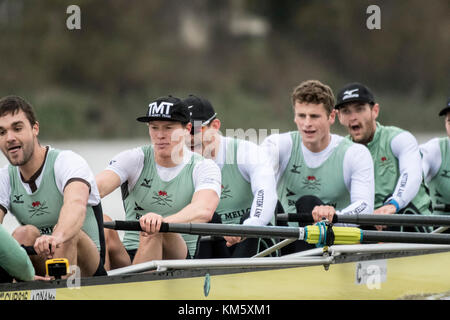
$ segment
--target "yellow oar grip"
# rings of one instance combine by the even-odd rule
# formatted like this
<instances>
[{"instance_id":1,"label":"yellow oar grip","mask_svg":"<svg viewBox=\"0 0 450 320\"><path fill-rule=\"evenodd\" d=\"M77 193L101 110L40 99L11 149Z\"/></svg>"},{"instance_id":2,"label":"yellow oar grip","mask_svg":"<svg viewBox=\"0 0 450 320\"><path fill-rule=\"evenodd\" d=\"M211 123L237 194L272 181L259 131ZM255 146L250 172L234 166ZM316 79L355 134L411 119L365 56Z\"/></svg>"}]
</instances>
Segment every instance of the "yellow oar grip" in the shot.
<instances>
[{"instance_id":1,"label":"yellow oar grip","mask_svg":"<svg viewBox=\"0 0 450 320\"><path fill-rule=\"evenodd\" d=\"M332 229L334 233L334 244L360 244L362 237L362 230L358 228L354 227L333 227ZM305 229L306 232L305 241L311 244L315 244L319 243L319 238L322 242L324 237L323 230L327 228L324 228L321 230L320 226L313 225L309 226L306 226Z\"/></svg>"}]
</instances>

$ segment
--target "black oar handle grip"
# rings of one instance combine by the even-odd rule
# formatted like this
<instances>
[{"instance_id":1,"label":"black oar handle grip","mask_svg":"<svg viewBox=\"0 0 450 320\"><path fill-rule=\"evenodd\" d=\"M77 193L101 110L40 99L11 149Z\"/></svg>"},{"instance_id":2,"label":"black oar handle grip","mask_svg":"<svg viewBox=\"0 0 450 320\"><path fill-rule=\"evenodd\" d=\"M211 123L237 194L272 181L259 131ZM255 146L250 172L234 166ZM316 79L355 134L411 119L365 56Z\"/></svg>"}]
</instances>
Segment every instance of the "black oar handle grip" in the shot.
<instances>
[{"instance_id":1,"label":"black oar handle grip","mask_svg":"<svg viewBox=\"0 0 450 320\"><path fill-rule=\"evenodd\" d=\"M131 231L142 231L139 221L125 221L118 220L114 221L110 221L112 222L106 221L104 223L104 227L107 228L116 230ZM167 232L169 231L169 227L168 223L163 222L161 225L159 233L160 232Z\"/></svg>"},{"instance_id":2,"label":"black oar handle grip","mask_svg":"<svg viewBox=\"0 0 450 320\"><path fill-rule=\"evenodd\" d=\"M309 224L313 224L314 220L312 216L312 213L289 213L285 214L279 214L279 216L287 217L287 221L292 222L296 222ZM332 223L337 223L338 221L338 216L336 213L333 217L333 219ZM285 220L286 222L285 217L284 219L279 219L281 220Z\"/></svg>"},{"instance_id":3,"label":"black oar handle grip","mask_svg":"<svg viewBox=\"0 0 450 320\"><path fill-rule=\"evenodd\" d=\"M25 250L28 256L29 255L37 255L37 253L34 248L33 246L28 246L22 245L22 246Z\"/></svg>"}]
</instances>

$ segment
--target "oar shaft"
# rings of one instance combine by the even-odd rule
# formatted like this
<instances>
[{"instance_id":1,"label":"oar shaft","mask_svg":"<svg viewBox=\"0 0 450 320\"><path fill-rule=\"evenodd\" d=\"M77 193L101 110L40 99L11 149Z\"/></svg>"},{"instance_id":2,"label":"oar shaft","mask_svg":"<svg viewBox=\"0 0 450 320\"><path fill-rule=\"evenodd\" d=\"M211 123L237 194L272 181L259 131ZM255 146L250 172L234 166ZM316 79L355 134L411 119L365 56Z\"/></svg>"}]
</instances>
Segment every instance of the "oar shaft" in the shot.
<instances>
[{"instance_id":1,"label":"oar shaft","mask_svg":"<svg viewBox=\"0 0 450 320\"><path fill-rule=\"evenodd\" d=\"M450 234L442 234L422 233L406 232L384 231L368 231L362 230L362 242L390 242L413 243L440 244L450 244Z\"/></svg>"},{"instance_id":2,"label":"oar shaft","mask_svg":"<svg viewBox=\"0 0 450 320\"><path fill-rule=\"evenodd\" d=\"M390 214L355 214L353 215L334 215L333 219L333 223L345 223L363 225L379 225L402 226L450 226L450 216L440 215L422 215L400 214L388 215ZM285 214L277 214L277 221L287 221L309 223L314 223L311 214L307 213L289 213Z\"/></svg>"},{"instance_id":3,"label":"oar shaft","mask_svg":"<svg viewBox=\"0 0 450 320\"><path fill-rule=\"evenodd\" d=\"M162 223L160 230L160 232L170 232L214 236L232 236L255 237L255 238L262 237L299 238L303 228L289 227L263 226L262 227L256 226L230 225L225 224L203 223ZM104 222L104 227L117 230L134 231L142 231L142 230L138 221L116 221L110 222Z\"/></svg>"}]
</instances>

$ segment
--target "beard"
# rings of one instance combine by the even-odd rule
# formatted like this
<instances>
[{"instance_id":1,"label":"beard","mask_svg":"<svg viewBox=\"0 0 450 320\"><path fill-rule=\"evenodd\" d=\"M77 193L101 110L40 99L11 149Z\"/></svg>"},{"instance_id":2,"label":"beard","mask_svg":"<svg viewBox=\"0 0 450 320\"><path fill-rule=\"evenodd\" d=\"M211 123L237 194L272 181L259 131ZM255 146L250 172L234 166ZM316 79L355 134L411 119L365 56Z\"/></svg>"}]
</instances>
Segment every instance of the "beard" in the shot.
<instances>
[{"instance_id":1,"label":"beard","mask_svg":"<svg viewBox=\"0 0 450 320\"><path fill-rule=\"evenodd\" d=\"M29 161L32 157L34 153L34 140L30 143L26 145L20 145L20 149L17 154L12 155L8 152L4 153L11 165L16 166L22 166L28 163Z\"/></svg>"}]
</instances>

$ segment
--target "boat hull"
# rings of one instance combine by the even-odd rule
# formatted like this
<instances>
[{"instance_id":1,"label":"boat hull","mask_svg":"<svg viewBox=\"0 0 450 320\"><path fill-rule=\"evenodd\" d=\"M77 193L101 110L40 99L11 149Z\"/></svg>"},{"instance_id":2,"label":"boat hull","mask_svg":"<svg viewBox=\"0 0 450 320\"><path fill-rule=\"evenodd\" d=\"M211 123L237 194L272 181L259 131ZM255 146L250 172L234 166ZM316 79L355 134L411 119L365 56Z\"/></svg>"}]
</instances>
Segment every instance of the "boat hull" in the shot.
<instances>
[{"instance_id":1,"label":"boat hull","mask_svg":"<svg viewBox=\"0 0 450 320\"><path fill-rule=\"evenodd\" d=\"M313 300L318 299L349 300L396 299L420 295L440 293L450 290L450 274L447 269L450 264L450 252L437 253L393 258L330 264L328 270L322 265L268 269L243 269L227 268L211 270L178 270L132 275L122 275L83 279L80 286L61 280L48 283L28 283L16 284L12 287L0 286L0 299L45 299L68 300L188 300L293 300L304 299Z\"/></svg>"}]
</instances>

